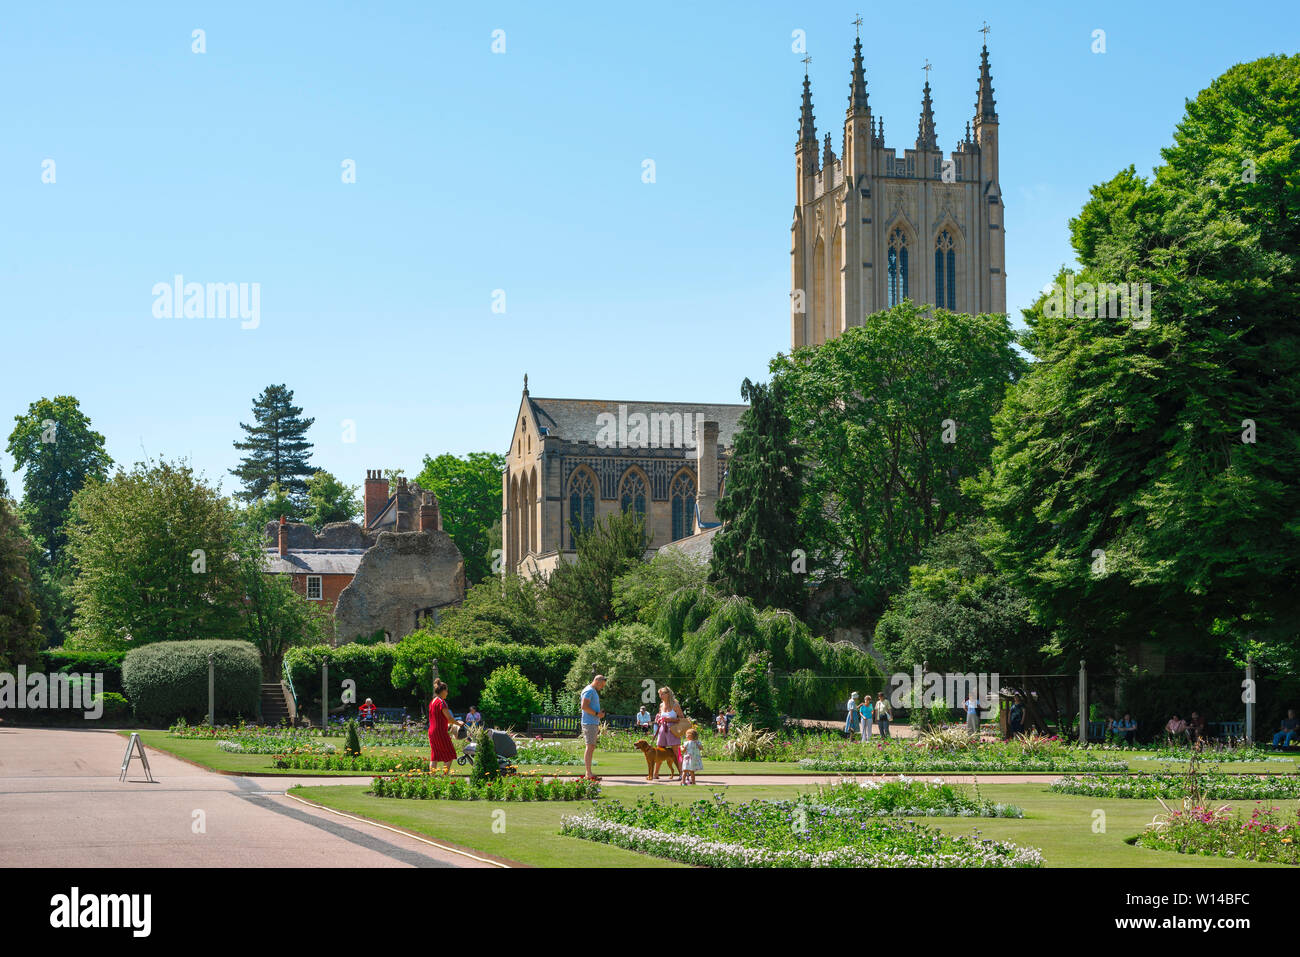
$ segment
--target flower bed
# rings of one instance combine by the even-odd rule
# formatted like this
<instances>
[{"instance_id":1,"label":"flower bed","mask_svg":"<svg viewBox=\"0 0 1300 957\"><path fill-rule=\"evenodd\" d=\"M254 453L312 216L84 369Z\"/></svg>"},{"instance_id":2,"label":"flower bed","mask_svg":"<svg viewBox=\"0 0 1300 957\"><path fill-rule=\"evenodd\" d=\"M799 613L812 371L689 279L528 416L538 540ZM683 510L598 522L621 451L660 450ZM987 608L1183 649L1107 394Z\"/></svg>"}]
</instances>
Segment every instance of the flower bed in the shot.
<instances>
[{"instance_id":1,"label":"flower bed","mask_svg":"<svg viewBox=\"0 0 1300 957\"><path fill-rule=\"evenodd\" d=\"M799 761L800 766L815 771L846 773L895 773L900 772L923 773L950 772L1019 772L1023 773L1079 771L1102 772L1123 772L1127 770L1127 762L1080 755L1033 756L1023 753L1019 757L1007 758L975 748L966 754L947 756L920 751L906 752L873 752L869 749L856 756L847 756L838 760L806 759Z\"/></svg>"},{"instance_id":2,"label":"flower bed","mask_svg":"<svg viewBox=\"0 0 1300 957\"><path fill-rule=\"evenodd\" d=\"M345 730L340 726L333 726L327 729L239 724L210 727L203 725L192 726L182 722L178 722L168 729L171 736L185 739L225 741L243 744L247 753L272 753L248 751L248 744L278 743L284 748L306 748L324 743L321 739L331 737L342 739ZM398 725L379 725L372 729L361 729L360 734L362 746L381 747L428 747L427 732L417 728L408 728Z\"/></svg>"},{"instance_id":3,"label":"flower bed","mask_svg":"<svg viewBox=\"0 0 1300 957\"><path fill-rule=\"evenodd\" d=\"M1300 810L1285 813L1274 807L1256 808L1249 819L1244 820L1229 808L1210 808L1189 806L1160 815L1136 841L1139 846L1178 853L1243 859L1262 862L1300 865Z\"/></svg>"},{"instance_id":4,"label":"flower bed","mask_svg":"<svg viewBox=\"0 0 1300 957\"><path fill-rule=\"evenodd\" d=\"M1200 750L1200 759L1210 763L1255 762L1290 762L1289 758L1279 756L1274 752L1257 747L1224 747L1208 746ZM1161 747L1149 756L1143 756L1144 760L1162 761L1187 763L1193 754L1191 748Z\"/></svg>"},{"instance_id":5,"label":"flower bed","mask_svg":"<svg viewBox=\"0 0 1300 957\"><path fill-rule=\"evenodd\" d=\"M913 822L870 818L800 801L752 801L733 806L716 794L714 802L704 800L688 805L641 799L632 807L617 802L603 803L587 813L563 818L561 834L597 841L689 864L718 867L1041 867L1041 851L1004 842L948 834Z\"/></svg>"},{"instance_id":6,"label":"flower bed","mask_svg":"<svg viewBox=\"0 0 1300 957\"><path fill-rule=\"evenodd\" d=\"M338 750L335 745L323 741L318 743L310 742L305 743L277 738L268 738L260 740L255 738L245 739L217 740L217 748L223 752L249 754L281 754L290 749L306 753L333 754Z\"/></svg>"},{"instance_id":7,"label":"flower bed","mask_svg":"<svg viewBox=\"0 0 1300 957\"><path fill-rule=\"evenodd\" d=\"M321 771L353 771L362 773L383 772L428 771L428 757L415 758L407 756L386 754L382 755L368 754L352 757L341 755L323 754L311 751L295 751L275 755L272 765L278 769Z\"/></svg>"},{"instance_id":8,"label":"flower bed","mask_svg":"<svg viewBox=\"0 0 1300 957\"><path fill-rule=\"evenodd\" d=\"M600 783L587 779L543 778L526 774L499 778L485 784L476 785L468 778L426 772L391 778L375 778L368 793L386 798L506 801L563 801L594 800L600 796Z\"/></svg>"},{"instance_id":9,"label":"flower bed","mask_svg":"<svg viewBox=\"0 0 1300 957\"><path fill-rule=\"evenodd\" d=\"M562 766L582 766L583 762L577 754L561 745L549 744L526 744L517 746L516 763L531 765Z\"/></svg>"},{"instance_id":10,"label":"flower bed","mask_svg":"<svg viewBox=\"0 0 1300 957\"><path fill-rule=\"evenodd\" d=\"M938 780L931 782L913 780L901 776L896 780L883 782L847 779L830 786L823 786L807 795L808 806L835 814L863 816L922 817L926 816L1020 818L1024 816L1023 810L1017 806L983 800L978 794L973 798L959 788Z\"/></svg>"},{"instance_id":11,"label":"flower bed","mask_svg":"<svg viewBox=\"0 0 1300 957\"><path fill-rule=\"evenodd\" d=\"M1188 795L1190 788L1189 775L1174 773L1156 773L1121 776L1068 776L1051 785L1050 790L1059 793L1108 798L1150 799L1165 798L1181 798ZM1271 775L1264 777L1245 775L1231 775L1213 771L1200 771L1196 776L1203 796L1218 800L1260 800L1300 798L1300 775Z\"/></svg>"}]
</instances>

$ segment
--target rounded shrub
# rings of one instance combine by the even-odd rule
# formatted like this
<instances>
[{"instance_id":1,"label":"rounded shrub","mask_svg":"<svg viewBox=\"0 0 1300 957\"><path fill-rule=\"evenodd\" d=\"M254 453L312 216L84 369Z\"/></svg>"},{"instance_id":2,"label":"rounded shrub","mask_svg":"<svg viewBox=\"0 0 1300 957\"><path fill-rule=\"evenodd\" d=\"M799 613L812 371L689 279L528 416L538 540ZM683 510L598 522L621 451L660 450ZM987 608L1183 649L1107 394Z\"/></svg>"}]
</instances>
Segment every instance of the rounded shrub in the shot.
<instances>
[{"instance_id":1,"label":"rounded shrub","mask_svg":"<svg viewBox=\"0 0 1300 957\"><path fill-rule=\"evenodd\" d=\"M127 700L123 695L113 692L105 692L97 698L102 699L102 713L99 720L112 723L123 721L130 716L130 707Z\"/></svg>"},{"instance_id":2,"label":"rounded shrub","mask_svg":"<svg viewBox=\"0 0 1300 957\"><path fill-rule=\"evenodd\" d=\"M130 651L122 662L123 685L139 719L148 723L168 725L179 717L200 721L206 717L208 704L208 654L215 655L215 710L218 721L242 718L251 719L257 715L260 701L261 663L257 649L249 642L230 640L192 640L151 643Z\"/></svg>"},{"instance_id":3,"label":"rounded shrub","mask_svg":"<svg viewBox=\"0 0 1300 957\"><path fill-rule=\"evenodd\" d=\"M667 640L654 634L646 625L633 623L607 626L580 648L566 679L565 690L573 694L580 692L591 680L593 669L605 675L608 680L606 690L601 695L602 705L608 714L635 715L643 702L655 710L659 699L652 694L648 701L644 698L645 680L652 680L654 689L667 683L674 672L671 652ZM673 687L681 700L686 689Z\"/></svg>"},{"instance_id":4,"label":"rounded shrub","mask_svg":"<svg viewBox=\"0 0 1300 957\"><path fill-rule=\"evenodd\" d=\"M510 665L496 669L488 678L479 699L480 709L489 723L500 729L525 729L531 714L540 713L544 699L538 688L523 675L517 667Z\"/></svg>"},{"instance_id":5,"label":"rounded shrub","mask_svg":"<svg viewBox=\"0 0 1300 957\"><path fill-rule=\"evenodd\" d=\"M476 747L474 760L471 771L471 781L477 786L500 777L501 772L492 734L488 729L482 728L476 731L474 739Z\"/></svg>"}]
</instances>

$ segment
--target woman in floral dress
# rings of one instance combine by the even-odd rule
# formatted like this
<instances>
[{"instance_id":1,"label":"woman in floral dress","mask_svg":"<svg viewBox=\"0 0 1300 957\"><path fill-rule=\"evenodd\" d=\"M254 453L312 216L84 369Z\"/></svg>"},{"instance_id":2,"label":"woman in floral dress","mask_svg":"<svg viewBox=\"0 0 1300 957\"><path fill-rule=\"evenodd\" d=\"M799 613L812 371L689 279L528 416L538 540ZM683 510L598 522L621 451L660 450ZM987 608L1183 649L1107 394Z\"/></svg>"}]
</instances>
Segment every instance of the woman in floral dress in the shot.
<instances>
[{"instance_id":1,"label":"woman in floral dress","mask_svg":"<svg viewBox=\"0 0 1300 957\"><path fill-rule=\"evenodd\" d=\"M444 773L450 774L452 761L456 760L457 755L449 733L449 727L453 724L458 726L462 723L455 720L445 700L448 692L448 686L439 678L434 685L434 695L429 708L429 727L428 732L431 750L430 771L435 771L434 763L441 763L445 765Z\"/></svg>"}]
</instances>

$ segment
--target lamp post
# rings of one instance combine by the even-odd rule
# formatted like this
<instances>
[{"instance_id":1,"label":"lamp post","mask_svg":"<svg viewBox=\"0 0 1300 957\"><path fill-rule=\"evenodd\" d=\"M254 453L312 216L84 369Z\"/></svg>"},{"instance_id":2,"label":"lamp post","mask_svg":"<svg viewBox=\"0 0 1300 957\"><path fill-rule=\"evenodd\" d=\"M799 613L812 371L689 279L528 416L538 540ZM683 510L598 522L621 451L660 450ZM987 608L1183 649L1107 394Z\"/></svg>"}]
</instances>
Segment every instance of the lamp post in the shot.
<instances>
[{"instance_id":1,"label":"lamp post","mask_svg":"<svg viewBox=\"0 0 1300 957\"><path fill-rule=\"evenodd\" d=\"M208 659L208 724L210 728L215 727L215 667L214 654L209 652Z\"/></svg>"}]
</instances>

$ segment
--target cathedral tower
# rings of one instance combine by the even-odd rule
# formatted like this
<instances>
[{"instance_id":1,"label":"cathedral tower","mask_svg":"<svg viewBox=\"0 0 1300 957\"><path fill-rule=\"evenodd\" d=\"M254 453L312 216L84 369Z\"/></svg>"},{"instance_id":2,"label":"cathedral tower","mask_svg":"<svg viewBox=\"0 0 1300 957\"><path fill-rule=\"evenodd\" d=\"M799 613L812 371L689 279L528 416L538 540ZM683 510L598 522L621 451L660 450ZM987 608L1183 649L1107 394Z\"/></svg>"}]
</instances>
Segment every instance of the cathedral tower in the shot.
<instances>
[{"instance_id":1,"label":"cathedral tower","mask_svg":"<svg viewBox=\"0 0 1300 957\"><path fill-rule=\"evenodd\" d=\"M791 348L820 344L863 322L865 316L907 299L965 313L1006 312L1004 218L998 171L998 126L986 44L982 50L973 123L949 155L939 149L928 77L923 88L915 145L898 156L895 149L885 147L883 117L874 128L860 38L855 42L840 158L835 156L828 133L819 158L809 76L805 75L796 152L797 184L792 233Z\"/></svg>"}]
</instances>

